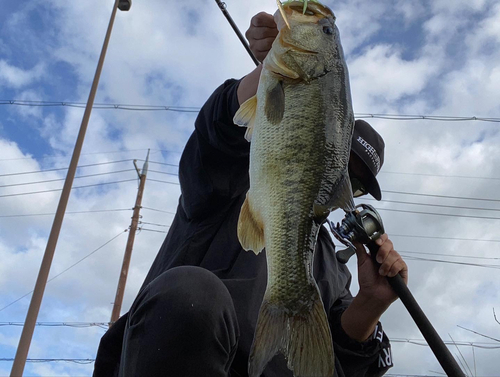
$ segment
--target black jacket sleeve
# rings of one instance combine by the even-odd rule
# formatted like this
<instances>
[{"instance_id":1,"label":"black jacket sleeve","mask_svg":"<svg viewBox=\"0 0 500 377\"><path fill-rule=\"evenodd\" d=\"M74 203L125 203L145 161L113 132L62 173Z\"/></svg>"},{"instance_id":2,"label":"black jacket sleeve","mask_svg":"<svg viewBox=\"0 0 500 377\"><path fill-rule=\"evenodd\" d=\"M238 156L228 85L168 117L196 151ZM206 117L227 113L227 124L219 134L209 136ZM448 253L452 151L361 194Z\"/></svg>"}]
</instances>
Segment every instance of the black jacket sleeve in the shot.
<instances>
[{"instance_id":1,"label":"black jacket sleeve","mask_svg":"<svg viewBox=\"0 0 500 377\"><path fill-rule=\"evenodd\" d=\"M247 129L236 126L233 122L233 118L239 107L237 92L240 80L228 80L218 88L217 88L202 108L195 122L195 129L186 146L180 162L179 176L182 195L181 204L188 219L202 219L214 212L220 212L222 206L229 201L247 191L249 186L248 169L250 144L243 138Z\"/></svg>"}]
</instances>

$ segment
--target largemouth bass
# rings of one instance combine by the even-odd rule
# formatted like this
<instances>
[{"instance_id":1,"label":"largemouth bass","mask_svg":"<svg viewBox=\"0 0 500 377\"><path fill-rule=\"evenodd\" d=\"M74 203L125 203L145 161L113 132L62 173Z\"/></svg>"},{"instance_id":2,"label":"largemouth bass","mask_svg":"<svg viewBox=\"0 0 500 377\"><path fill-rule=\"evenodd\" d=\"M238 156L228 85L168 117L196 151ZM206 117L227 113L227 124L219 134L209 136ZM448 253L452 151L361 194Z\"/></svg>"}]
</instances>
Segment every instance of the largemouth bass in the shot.
<instances>
[{"instance_id":1,"label":"largemouth bass","mask_svg":"<svg viewBox=\"0 0 500 377\"><path fill-rule=\"evenodd\" d=\"M354 209L352 193L347 169L354 123L348 75L334 15L330 9L316 2L309 2L305 11L303 2L287 2L276 15L279 33L264 63L256 95L242 104L234 119L235 124L248 127L246 137L251 140L250 159L250 188L241 210L238 225L238 236L243 248L258 253L266 248L268 275L267 287L261 307L249 361L249 377L257 377L261 375L267 363L280 351L287 357L289 367L297 377L331 377L334 373L334 353L329 323L312 270L313 256L319 228L333 208Z\"/></svg>"}]
</instances>

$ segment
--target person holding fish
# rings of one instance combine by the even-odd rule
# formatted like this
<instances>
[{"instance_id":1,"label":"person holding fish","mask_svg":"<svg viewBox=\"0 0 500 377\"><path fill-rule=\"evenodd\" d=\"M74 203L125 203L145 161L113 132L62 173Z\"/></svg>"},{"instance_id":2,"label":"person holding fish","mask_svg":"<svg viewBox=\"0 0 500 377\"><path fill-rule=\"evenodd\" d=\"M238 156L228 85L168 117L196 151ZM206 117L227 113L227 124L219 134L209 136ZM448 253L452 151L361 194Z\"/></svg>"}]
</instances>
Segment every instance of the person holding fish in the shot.
<instances>
[{"instance_id":1,"label":"person holding fish","mask_svg":"<svg viewBox=\"0 0 500 377\"><path fill-rule=\"evenodd\" d=\"M177 212L167 236L130 311L113 324L101 340L95 364L94 377L208 376L213 377L292 377L381 376L393 365L389 342L378 319L397 298L385 278L399 274L407 281L408 268L385 233L378 240L377 267L362 244L357 244L359 292L354 298L349 290L351 275L346 266L337 261L333 242L324 224L330 212L338 208L350 211L354 209L353 197L370 194L380 201L381 193L375 177L383 164L384 141L366 121L354 121L347 70L333 12L318 2L286 2L274 16L261 12L253 18L247 34L252 51L263 64L240 80L229 79L213 93L201 110L180 161L179 174L181 193Z\"/></svg>"}]
</instances>

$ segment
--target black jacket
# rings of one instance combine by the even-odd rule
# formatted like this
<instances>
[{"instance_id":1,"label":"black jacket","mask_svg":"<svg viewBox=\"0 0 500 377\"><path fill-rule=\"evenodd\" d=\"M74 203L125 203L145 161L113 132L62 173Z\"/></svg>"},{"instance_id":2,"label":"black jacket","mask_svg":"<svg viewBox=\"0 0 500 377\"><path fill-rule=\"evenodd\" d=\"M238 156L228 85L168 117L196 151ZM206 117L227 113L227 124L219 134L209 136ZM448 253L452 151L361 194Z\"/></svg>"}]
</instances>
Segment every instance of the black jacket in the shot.
<instances>
[{"instance_id":1,"label":"black jacket","mask_svg":"<svg viewBox=\"0 0 500 377\"><path fill-rule=\"evenodd\" d=\"M265 251L256 256L253 252L247 252L242 249L237 237L236 228L239 212L249 186L249 144L244 138L245 129L234 125L232 120L239 106L236 93L239 84L238 80L228 80L213 93L201 110L195 123L195 130L187 143L180 162L179 175L182 193L176 214L168 234L145 280L143 287L165 271L177 266L190 265L203 267L211 271L223 281L233 298L240 329L238 348L231 370L231 377L247 375L248 357L260 306L267 282L267 271ZM340 325L340 316L353 299L349 290L351 275L345 266L337 262L333 243L326 229L321 227L315 252L314 273L331 326L336 358L336 376L380 376L392 365L389 341L379 326L372 339L362 343L350 339L343 331ZM109 377L119 363L121 344L127 313L108 332L102 339L95 366L95 377ZM286 366L286 362L282 356L277 356L268 364L263 377L291 377L292 373Z\"/></svg>"}]
</instances>

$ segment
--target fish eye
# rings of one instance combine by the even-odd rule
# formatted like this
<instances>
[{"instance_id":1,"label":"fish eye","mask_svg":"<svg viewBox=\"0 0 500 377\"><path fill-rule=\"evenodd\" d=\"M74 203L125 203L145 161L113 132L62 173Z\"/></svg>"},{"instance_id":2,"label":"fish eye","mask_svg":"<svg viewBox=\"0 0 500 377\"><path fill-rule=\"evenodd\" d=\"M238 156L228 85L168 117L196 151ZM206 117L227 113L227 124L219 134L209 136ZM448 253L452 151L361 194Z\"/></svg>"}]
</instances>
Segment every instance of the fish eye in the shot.
<instances>
[{"instance_id":1,"label":"fish eye","mask_svg":"<svg viewBox=\"0 0 500 377\"><path fill-rule=\"evenodd\" d=\"M323 32L328 35L333 35L334 31L332 27L330 26L324 26L323 28Z\"/></svg>"}]
</instances>

